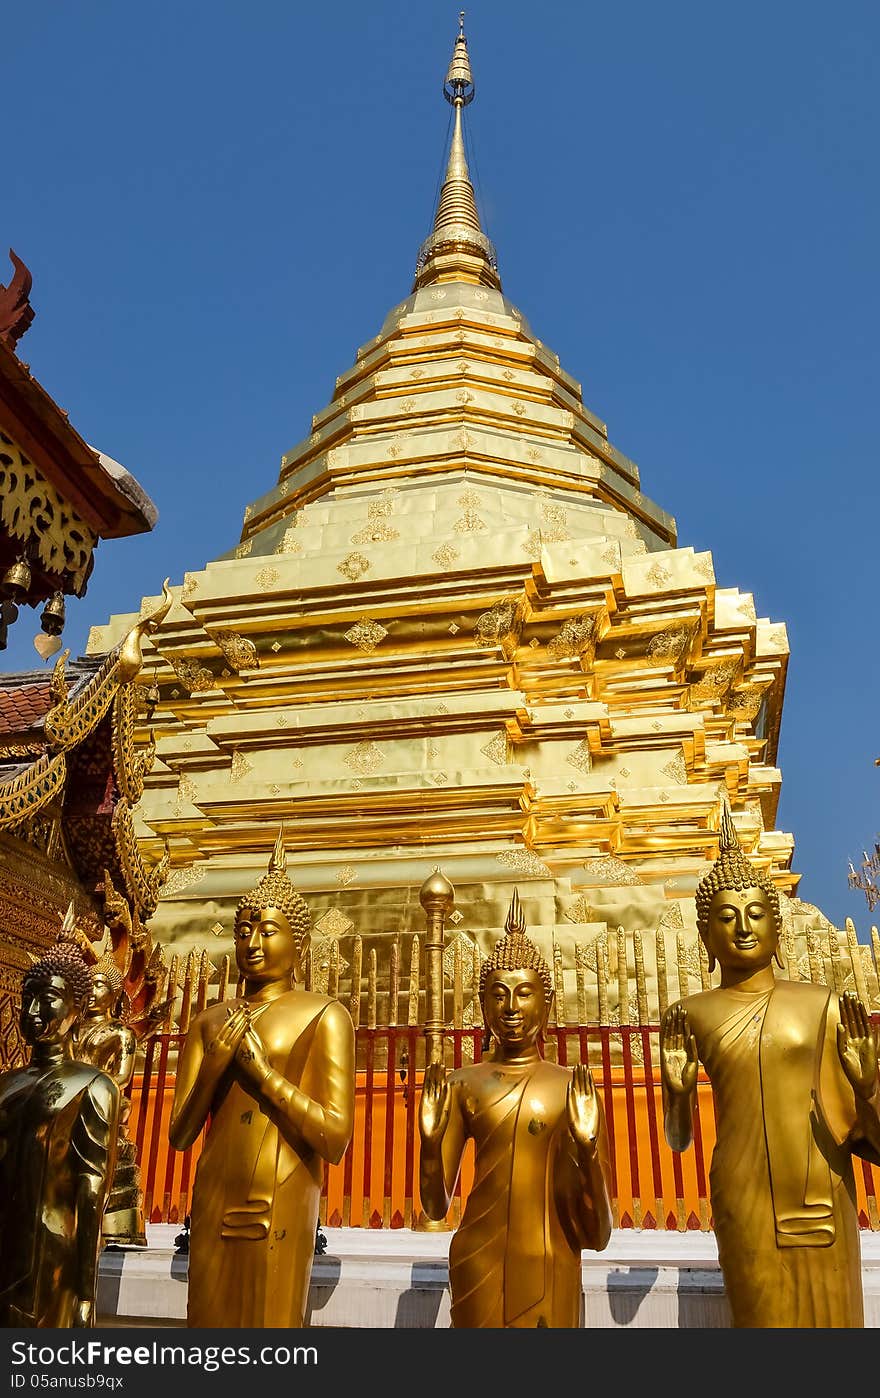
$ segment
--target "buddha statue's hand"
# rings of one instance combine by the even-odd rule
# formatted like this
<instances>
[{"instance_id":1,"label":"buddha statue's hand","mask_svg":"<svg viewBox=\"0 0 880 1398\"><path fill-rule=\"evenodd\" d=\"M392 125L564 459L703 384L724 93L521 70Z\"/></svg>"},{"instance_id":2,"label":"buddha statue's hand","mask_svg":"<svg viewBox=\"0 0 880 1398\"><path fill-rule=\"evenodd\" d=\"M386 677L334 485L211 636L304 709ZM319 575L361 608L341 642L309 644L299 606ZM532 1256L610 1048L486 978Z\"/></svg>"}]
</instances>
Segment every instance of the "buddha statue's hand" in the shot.
<instances>
[{"instance_id":1,"label":"buddha statue's hand","mask_svg":"<svg viewBox=\"0 0 880 1398\"><path fill-rule=\"evenodd\" d=\"M255 1029L249 1022L235 1052L235 1060L242 1070L245 1077L249 1082L258 1087L264 1083L273 1070L265 1055L262 1043Z\"/></svg>"},{"instance_id":2,"label":"buddha statue's hand","mask_svg":"<svg viewBox=\"0 0 880 1398\"><path fill-rule=\"evenodd\" d=\"M77 1303L72 1322L73 1328L90 1328L93 1323L93 1302L88 1298L87 1300L81 1300Z\"/></svg>"},{"instance_id":3,"label":"buddha statue's hand","mask_svg":"<svg viewBox=\"0 0 880 1398\"><path fill-rule=\"evenodd\" d=\"M595 1151L601 1123L601 1114L599 1100L590 1069L586 1064L578 1064L573 1068L572 1077L567 1089L566 1108L569 1131L577 1146L587 1155L592 1155Z\"/></svg>"},{"instance_id":4,"label":"buddha statue's hand","mask_svg":"<svg viewBox=\"0 0 880 1398\"><path fill-rule=\"evenodd\" d=\"M419 1125L422 1141L426 1144L439 1144L445 1133L449 1118L451 1102L451 1090L447 1079L444 1065L440 1063L428 1064L425 1075L419 1110Z\"/></svg>"},{"instance_id":5,"label":"buddha statue's hand","mask_svg":"<svg viewBox=\"0 0 880 1398\"><path fill-rule=\"evenodd\" d=\"M226 1018L221 1024L214 1036L208 1040L205 1046L206 1061L218 1072L222 1071L233 1059L241 1039L249 1025L248 1005L242 1005L237 1008L230 1006L227 1010Z\"/></svg>"},{"instance_id":6,"label":"buddha statue's hand","mask_svg":"<svg viewBox=\"0 0 880 1398\"><path fill-rule=\"evenodd\" d=\"M679 1001L666 1011L661 1028L660 1056L663 1081L668 1091L675 1096L689 1095L695 1089L699 1062L696 1041L691 1029L687 1011Z\"/></svg>"},{"instance_id":7,"label":"buddha statue's hand","mask_svg":"<svg viewBox=\"0 0 880 1398\"><path fill-rule=\"evenodd\" d=\"M878 1052L877 1037L864 1006L855 994L848 992L839 998L840 1022L837 1028L838 1053L846 1076L856 1093L864 1099L869 1101L878 1086Z\"/></svg>"}]
</instances>

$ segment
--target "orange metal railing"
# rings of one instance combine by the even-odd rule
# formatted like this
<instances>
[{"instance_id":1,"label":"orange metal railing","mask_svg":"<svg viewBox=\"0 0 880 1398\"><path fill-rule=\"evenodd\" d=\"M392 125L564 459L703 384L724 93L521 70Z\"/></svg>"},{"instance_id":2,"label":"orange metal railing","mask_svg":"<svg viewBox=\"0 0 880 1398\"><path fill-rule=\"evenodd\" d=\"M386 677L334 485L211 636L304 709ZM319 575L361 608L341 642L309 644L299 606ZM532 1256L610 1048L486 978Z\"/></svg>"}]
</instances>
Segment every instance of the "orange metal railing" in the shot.
<instances>
[{"instance_id":1,"label":"orange metal railing","mask_svg":"<svg viewBox=\"0 0 880 1398\"><path fill-rule=\"evenodd\" d=\"M658 1052L658 1025L558 1027L547 1031L545 1055L564 1065L588 1061L602 1093L611 1146L612 1196L618 1226L679 1230L711 1228L707 1175L716 1133L711 1090L705 1077L700 1077L693 1148L681 1155L670 1150L664 1140ZM326 1168L321 1217L327 1224L395 1228L417 1225L420 1213L418 1193L419 1138L416 1114L424 1069L424 1032L417 1026L357 1028L357 1083L354 1137L341 1163ZM146 1214L151 1221L179 1222L188 1212L201 1138L186 1153L170 1150L167 1137L177 1052L185 1037L179 1033L161 1033L149 1041L142 1073L133 1082L130 1132L138 1147ZM878 1231L877 1187L880 1171L857 1158L854 1162L860 1225ZM480 1056L481 1030L475 1029L446 1030L448 1065L457 1067ZM467 1154L450 1218L456 1223L473 1180L472 1158Z\"/></svg>"}]
</instances>

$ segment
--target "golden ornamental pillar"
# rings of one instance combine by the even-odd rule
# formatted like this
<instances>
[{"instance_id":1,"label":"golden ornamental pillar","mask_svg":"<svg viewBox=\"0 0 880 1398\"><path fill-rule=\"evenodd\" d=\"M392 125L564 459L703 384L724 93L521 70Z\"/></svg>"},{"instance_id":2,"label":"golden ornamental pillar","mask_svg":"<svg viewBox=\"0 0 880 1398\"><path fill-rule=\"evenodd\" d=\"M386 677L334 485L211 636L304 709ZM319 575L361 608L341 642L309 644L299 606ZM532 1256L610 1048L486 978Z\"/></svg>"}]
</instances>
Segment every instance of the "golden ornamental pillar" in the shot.
<instances>
[{"instance_id":1,"label":"golden ornamental pillar","mask_svg":"<svg viewBox=\"0 0 880 1398\"><path fill-rule=\"evenodd\" d=\"M444 1010L443 963L445 920L453 909L455 896L454 888L441 872L438 866L421 887L419 899L426 916L426 1013L425 1018L426 1064L442 1062L445 1018Z\"/></svg>"}]
</instances>

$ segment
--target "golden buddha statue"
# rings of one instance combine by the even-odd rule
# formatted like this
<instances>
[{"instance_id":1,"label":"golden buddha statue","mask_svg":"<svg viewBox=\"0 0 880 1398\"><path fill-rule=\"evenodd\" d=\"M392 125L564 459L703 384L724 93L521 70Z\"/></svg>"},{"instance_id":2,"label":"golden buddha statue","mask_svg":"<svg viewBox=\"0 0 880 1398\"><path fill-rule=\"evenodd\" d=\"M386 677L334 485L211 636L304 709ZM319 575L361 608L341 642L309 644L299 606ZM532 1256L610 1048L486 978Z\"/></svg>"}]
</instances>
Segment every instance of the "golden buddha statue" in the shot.
<instances>
[{"instance_id":1,"label":"golden buddha statue","mask_svg":"<svg viewBox=\"0 0 880 1398\"><path fill-rule=\"evenodd\" d=\"M0 1327L81 1327L93 1325L101 1219L115 1162L119 1091L109 1075L70 1056L71 1037L90 993L90 969L78 949L70 943L59 943L31 966L22 979L21 1033L32 1051L29 1064L0 1074Z\"/></svg>"},{"instance_id":2,"label":"golden buddha statue","mask_svg":"<svg viewBox=\"0 0 880 1398\"><path fill-rule=\"evenodd\" d=\"M123 975L111 956L103 956L91 969L91 991L87 1007L77 1035L76 1052L79 1058L100 1068L112 1077L122 1094L134 1075L138 1038L128 1019ZM142 1199L135 1146L128 1136L127 1127L131 1106L129 1098L121 1096L116 1165L102 1223L102 1235L106 1244L146 1246Z\"/></svg>"},{"instance_id":3,"label":"golden buddha statue","mask_svg":"<svg viewBox=\"0 0 880 1398\"><path fill-rule=\"evenodd\" d=\"M860 1327L863 1321L860 1250L851 1154L880 1164L880 1086L876 1038L865 1009L854 995L838 996L825 986L776 978L772 967L782 923L775 886L751 864L740 848L728 807L724 807L718 860L696 891L698 929L708 952L710 968L721 966L721 985L669 1006L660 1031L666 1139L679 1152L690 1146L698 1061L702 1061L712 1085L718 1134L710 1172L710 1193L720 1260L735 1327Z\"/></svg>"},{"instance_id":4,"label":"golden buddha statue","mask_svg":"<svg viewBox=\"0 0 880 1398\"><path fill-rule=\"evenodd\" d=\"M601 1103L586 1064L570 1070L543 1060L538 1043L547 1023L553 993L550 969L526 934L518 893L514 892L504 934L481 969L480 994L488 1051L481 1061L447 1075L442 1063L428 1064L419 1111L421 1144L420 1189L422 1204L430 1219L442 1220L454 1193L466 1140L474 1138L476 1178L448 1253L454 1328L578 1327L581 1313L581 1249L605 1249L611 1233L607 1140Z\"/></svg>"},{"instance_id":5,"label":"golden buddha statue","mask_svg":"<svg viewBox=\"0 0 880 1398\"><path fill-rule=\"evenodd\" d=\"M353 1131L355 1074L354 1029L348 1012L338 1001L297 987L303 980L309 944L310 919L307 906L287 877L282 830L277 839L268 874L238 905L234 933L236 961L243 984L242 998L208 1007L191 1025L179 1063L170 1126L171 1145L184 1151L211 1120L197 1168L191 1213L188 1318L189 1326L302 1327L315 1244L324 1161L339 1162Z\"/></svg>"}]
</instances>

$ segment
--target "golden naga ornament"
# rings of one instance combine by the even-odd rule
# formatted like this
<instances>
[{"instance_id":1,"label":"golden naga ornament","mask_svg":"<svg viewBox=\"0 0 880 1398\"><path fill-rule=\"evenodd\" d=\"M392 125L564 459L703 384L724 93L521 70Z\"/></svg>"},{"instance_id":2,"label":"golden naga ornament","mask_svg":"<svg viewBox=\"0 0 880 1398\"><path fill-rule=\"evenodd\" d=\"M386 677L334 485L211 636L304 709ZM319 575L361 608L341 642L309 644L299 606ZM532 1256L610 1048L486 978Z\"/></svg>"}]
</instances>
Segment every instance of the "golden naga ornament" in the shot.
<instances>
[{"instance_id":1,"label":"golden naga ornament","mask_svg":"<svg viewBox=\"0 0 880 1398\"><path fill-rule=\"evenodd\" d=\"M73 1034L89 996L91 983L88 965L75 944L61 941L31 966L22 979L21 1031L31 1051L29 1065L0 1074L0 1327L88 1327L94 1324L97 1260L101 1242L101 1220L115 1161L120 1092L110 1075L70 1056Z\"/></svg>"},{"instance_id":2,"label":"golden naga ornament","mask_svg":"<svg viewBox=\"0 0 880 1398\"><path fill-rule=\"evenodd\" d=\"M482 1061L447 1075L441 1061L428 1064L419 1112L421 1143L420 1188L422 1204L430 1219L444 1218L454 1193L466 1140L475 1140L475 1181L449 1251L452 1323L455 1328L578 1327L581 1309L581 1248L604 1249L611 1234L610 1177L604 1113L588 1067L580 1064L572 1070L544 1061L538 1048L553 996L551 971L526 933L518 893L514 892L504 934L480 972L480 997L489 1049Z\"/></svg>"},{"instance_id":3,"label":"golden naga ornament","mask_svg":"<svg viewBox=\"0 0 880 1398\"><path fill-rule=\"evenodd\" d=\"M244 994L233 1002L210 1005L191 1025L179 1064L169 1133L172 1146L185 1151L211 1119L196 1174L191 1215L188 1326L302 1327L315 1244L324 1161L339 1162L350 1140L353 1128L355 1076L354 1031L349 1013L337 1000L301 989L309 948L310 920L307 906L287 877L282 827L265 877L238 905L234 931L236 960Z\"/></svg>"},{"instance_id":4,"label":"golden naga ornament","mask_svg":"<svg viewBox=\"0 0 880 1398\"><path fill-rule=\"evenodd\" d=\"M735 1327L860 1327L864 1324L859 1241L852 1154L880 1165L880 1084L876 1036L864 1007L853 994L838 996L826 986L775 978L773 967L781 926L778 892L741 851L728 806L723 808L719 858L696 891L698 929L708 952L710 969L720 964L721 984L669 1006L660 1029L666 1139L679 1152L691 1145L698 1063L702 1061L712 1085L718 1130L710 1174L710 1194L720 1260Z\"/></svg>"}]
</instances>

